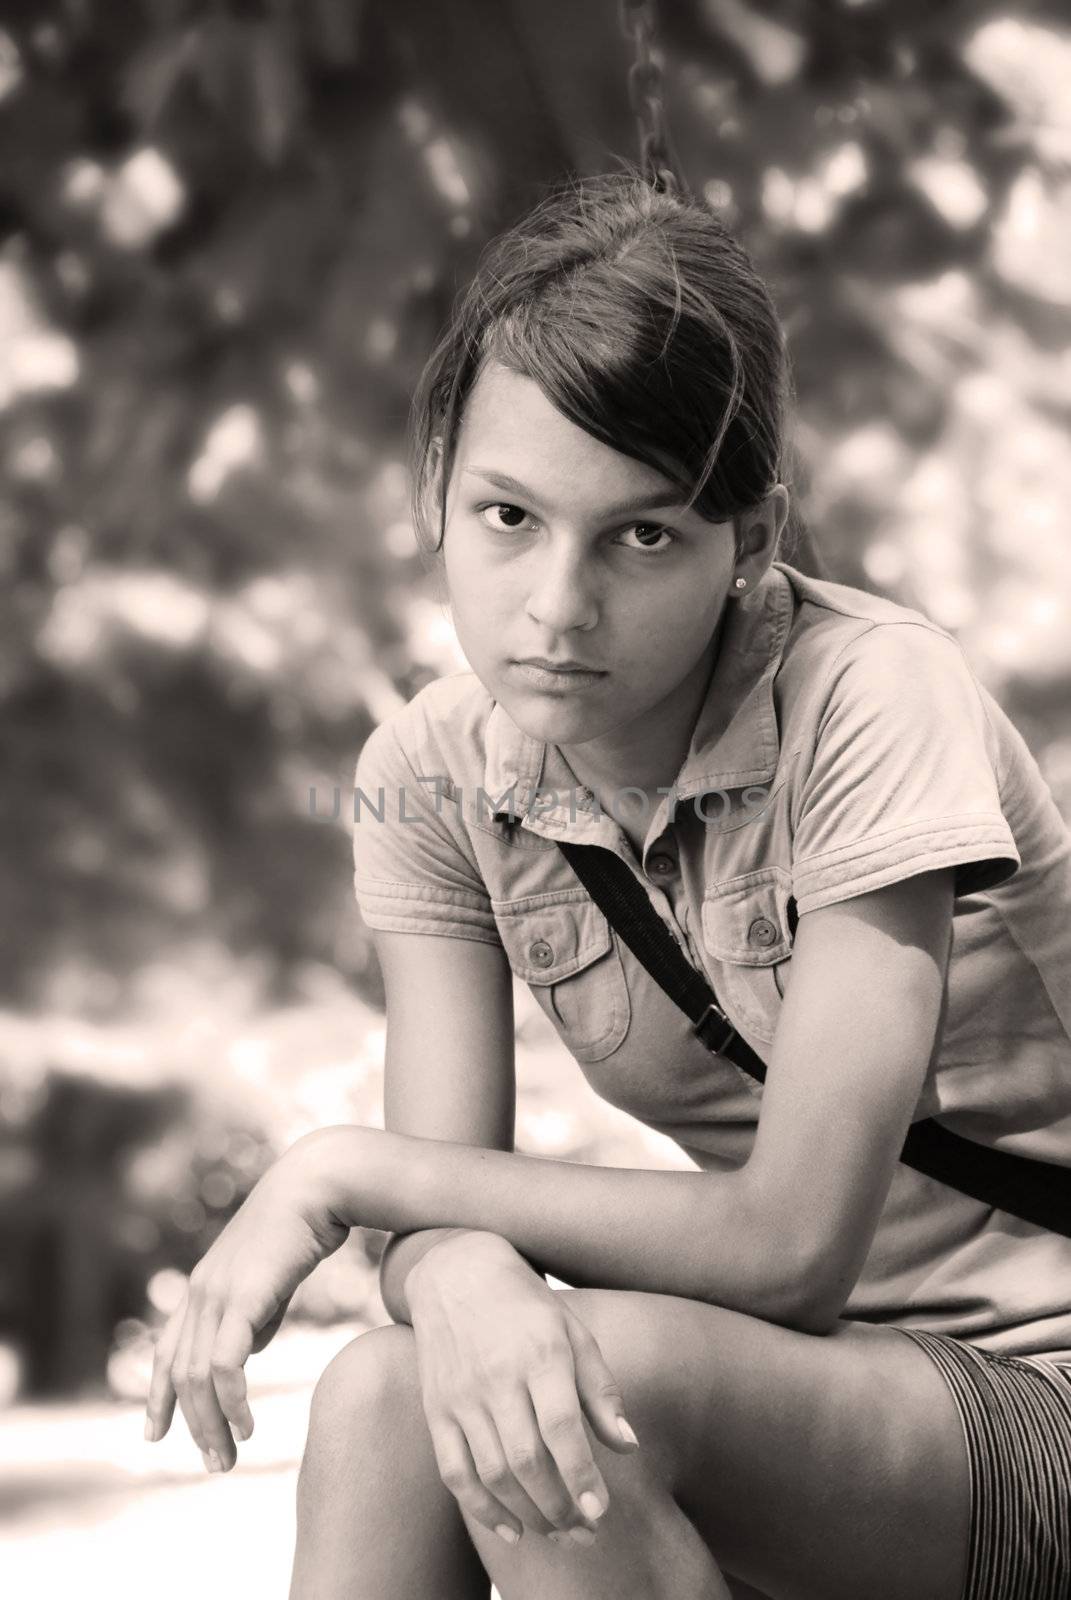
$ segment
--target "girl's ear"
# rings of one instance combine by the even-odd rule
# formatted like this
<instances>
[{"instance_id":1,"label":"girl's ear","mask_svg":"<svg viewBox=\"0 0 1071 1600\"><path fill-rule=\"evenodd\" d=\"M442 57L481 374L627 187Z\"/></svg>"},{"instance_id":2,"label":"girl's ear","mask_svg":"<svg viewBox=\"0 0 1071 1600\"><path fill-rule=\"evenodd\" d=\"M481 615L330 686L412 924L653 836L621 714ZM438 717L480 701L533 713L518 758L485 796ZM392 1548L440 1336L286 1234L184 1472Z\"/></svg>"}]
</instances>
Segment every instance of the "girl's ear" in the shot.
<instances>
[{"instance_id":1,"label":"girl's ear","mask_svg":"<svg viewBox=\"0 0 1071 1600\"><path fill-rule=\"evenodd\" d=\"M749 591L753 591L755 586L774 559L790 509L790 496L786 487L778 482L758 506L733 518L737 564L737 571L749 579Z\"/></svg>"}]
</instances>

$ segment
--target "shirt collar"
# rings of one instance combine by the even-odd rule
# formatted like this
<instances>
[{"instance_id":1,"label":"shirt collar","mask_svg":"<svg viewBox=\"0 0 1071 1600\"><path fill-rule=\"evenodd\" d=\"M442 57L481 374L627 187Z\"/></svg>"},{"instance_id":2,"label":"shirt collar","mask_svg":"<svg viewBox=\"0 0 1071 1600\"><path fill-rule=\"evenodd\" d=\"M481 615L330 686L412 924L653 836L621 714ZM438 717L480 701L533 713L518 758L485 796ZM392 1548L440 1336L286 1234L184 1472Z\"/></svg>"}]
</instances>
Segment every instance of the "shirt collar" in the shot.
<instances>
[{"instance_id":1,"label":"shirt collar","mask_svg":"<svg viewBox=\"0 0 1071 1600\"><path fill-rule=\"evenodd\" d=\"M776 772L780 746L773 691L793 612L792 585L777 561L766 571L748 602L729 602L718 658L675 787L680 800L706 792L769 782ZM529 806L539 786L566 767L559 750L523 733L496 701L487 721L484 785L494 819L516 821ZM506 796L505 805L495 810L495 803Z\"/></svg>"}]
</instances>

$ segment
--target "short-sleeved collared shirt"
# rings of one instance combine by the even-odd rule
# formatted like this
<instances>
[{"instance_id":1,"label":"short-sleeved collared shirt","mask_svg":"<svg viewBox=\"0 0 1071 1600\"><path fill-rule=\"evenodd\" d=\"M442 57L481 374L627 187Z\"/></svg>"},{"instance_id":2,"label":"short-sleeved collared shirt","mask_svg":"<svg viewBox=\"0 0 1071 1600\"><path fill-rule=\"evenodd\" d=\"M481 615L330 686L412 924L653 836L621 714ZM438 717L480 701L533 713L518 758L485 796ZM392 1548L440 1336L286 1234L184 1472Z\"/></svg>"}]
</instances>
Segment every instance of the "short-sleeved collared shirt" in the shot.
<instances>
[{"instance_id":1,"label":"short-sleeved collared shirt","mask_svg":"<svg viewBox=\"0 0 1071 1600\"><path fill-rule=\"evenodd\" d=\"M916 1111L978 1141L1071 1166L1071 838L1028 747L948 634L913 609L774 563L746 603L731 603L704 702L677 782L651 813L641 860L613 816L573 776L561 751L525 735L471 673L435 681L370 737L358 761L354 832L357 900L369 927L485 941L502 947L516 976L527 983L597 1094L675 1140L704 1169L727 1169L748 1158L763 1090L728 1060L711 1053L593 904L556 845L560 838L604 845L624 858L693 964L706 974L737 1031L767 1058L788 984L799 916L939 866L955 868L956 894L945 1025ZM1004 1353L1071 1353L1071 1241L989 1208L900 1164L845 1317L931 1328Z\"/></svg>"}]
</instances>

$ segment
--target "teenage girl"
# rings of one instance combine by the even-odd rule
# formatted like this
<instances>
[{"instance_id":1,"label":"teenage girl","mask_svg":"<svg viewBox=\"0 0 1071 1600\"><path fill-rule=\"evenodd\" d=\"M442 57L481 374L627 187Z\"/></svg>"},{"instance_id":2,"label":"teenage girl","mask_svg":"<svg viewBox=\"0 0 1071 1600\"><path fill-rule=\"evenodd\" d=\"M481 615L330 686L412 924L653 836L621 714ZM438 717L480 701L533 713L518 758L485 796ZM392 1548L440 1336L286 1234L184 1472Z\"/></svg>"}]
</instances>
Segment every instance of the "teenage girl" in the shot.
<instances>
[{"instance_id":1,"label":"teenage girl","mask_svg":"<svg viewBox=\"0 0 1071 1600\"><path fill-rule=\"evenodd\" d=\"M492 1581L505 1600L675 1600L758 1595L780 1600L1054 1600L1071 1592L1071 1240L986 1206L898 1161L909 1124L932 1115L979 1143L1071 1165L1071 841L1029 751L948 635L918 612L800 572L776 559L790 507L781 475L787 381L783 339L769 295L744 252L707 210L625 175L571 185L492 247L429 365L416 407L418 520L440 558L469 672L433 684L368 740L358 768L357 895L382 965L387 994L386 1129L329 1128L299 1142L272 1167L199 1265L157 1348L147 1432L160 1438L178 1401L211 1470L228 1470L252 1426L242 1368L274 1331L298 1282L357 1225L393 1230L381 1281L393 1324L363 1334L331 1364L317 1388L301 1482L293 1600L486 1600ZM681 1143L699 1171L615 1170L514 1154L513 977L526 980L596 1091ZM559 839L601 846L625 860L653 907L769 1070L764 1089L708 1049L595 907L557 846Z\"/></svg>"}]
</instances>

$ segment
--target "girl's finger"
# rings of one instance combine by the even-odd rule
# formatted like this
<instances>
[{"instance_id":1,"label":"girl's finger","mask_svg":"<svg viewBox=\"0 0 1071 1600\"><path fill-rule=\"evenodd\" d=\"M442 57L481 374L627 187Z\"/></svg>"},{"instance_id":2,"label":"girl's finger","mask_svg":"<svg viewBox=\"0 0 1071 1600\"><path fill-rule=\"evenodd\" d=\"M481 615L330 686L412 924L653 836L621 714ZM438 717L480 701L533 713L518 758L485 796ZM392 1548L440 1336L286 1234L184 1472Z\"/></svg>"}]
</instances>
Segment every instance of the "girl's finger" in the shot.
<instances>
[{"instance_id":1,"label":"girl's finger","mask_svg":"<svg viewBox=\"0 0 1071 1600\"><path fill-rule=\"evenodd\" d=\"M498 1435L499 1449L493 1452L489 1470L482 1464L468 1417L462 1419L482 1481L504 1503L517 1506L517 1486L538 1511L540 1522L533 1523L526 1518L526 1524L541 1532L567 1532L581 1520L583 1513L579 1512L542 1437L528 1390L518 1383L488 1396L486 1401L492 1424Z\"/></svg>"},{"instance_id":2,"label":"girl's finger","mask_svg":"<svg viewBox=\"0 0 1071 1600\"><path fill-rule=\"evenodd\" d=\"M226 1311L219 1325L211 1358L212 1374L215 1392L220 1409L241 1440L247 1440L253 1432L253 1418L247 1400L247 1389L244 1367L254 1347L254 1332L247 1318L233 1308Z\"/></svg>"},{"instance_id":3,"label":"girl's finger","mask_svg":"<svg viewBox=\"0 0 1071 1600\"><path fill-rule=\"evenodd\" d=\"M210 1447L203 1430L199 1414L193 1394L191 1377L193 1344L199 1319L199 1308L188 1302L183 1320L171 1369L172 1381L179 1405L191 1436L205 1460L206 1467L210 1464L207 1452Z\"/></svg>"},{"instance_id":4,"label":"girl's finger","mask_svg":"<svg viewBox=\"0 0 1071 1600\"><path fill-rule=\"evenodd\" d=\"M441 1480L470 1519L496 1534L507 1543L514 1544L523 1536L525 1522L487 1490L476 1469L466 1437L459 1424L451 1418L429 1418L429 1430Z\"/></svg>"},{"instance_id":5,"label":"girl's finger","mask_svg":"<svg viewBox=\"0 0 1071 1600\"><path fill-rule=\"evenodd\" d=\"M510 1465L495 1417L481 1407L457 1412L456 1419L465 1437L476 1474L483 1486L527 1528L541 1535L553 1533L556 1525L545 1516L542 1508L529 1494Z\"/></svg>"},{"instance_id":6,"label":"girl's finger","mask_svg":"<svg viewBox=\"0 0 1071 1600\"><path fill-rule=\"evenodd\" d=\"M145 1436L151 1443L163 1439L170 1427L177 1399L172 1380L171 1371L184 1311L184 1305L168 1320L157 1339L154 1350L152 1370L146 1406Z\"/></svg>"},{"instance_id":7,"label":"girl's finger","mask_svg":"<svg viewBox=\"0 0 1071 1600\"><path fill-rule=\"evenodd\" d=\"M221 1316L220 1308L214 1302L205 1302L201 1308L190 1349L188 1377L189 1394L200 1423L201 1448L208 1471L227 1471L235 1464L236 1448L227 1420L220 1407L215 1390L213 1362Z\"/></svg>"},{"instance_id":8,"label":"girl's finger","mask_svg":"<svg viewBox=\"0 0 1071 1600\"><path fill-rule=\"evenodd\" d=\"M530 1396L540 1434L572 1503L570 1523L575 1524L578 1516L594 1525L608 1508L609 1494L603 1477L595 1461L581 1411L574 1373L563 1369L559 1363L529 1380Z\"/></svg>"},{"instance_id":9,"label":"girl's finger","mask_svg":"<svg viewBox=\"0 0 1071 1600\"><path fill-rule=\"evenodd\" d=\"M581 1406L598 1438L606 1445L620 1452L638 1449L638 1440L627 1419L620 1389L616 1379L604 1360L597 1342L587 1327L567 1306L563 1306L566 1328L573 1351L575 1389Z\"/></svg>"}]
</instances>

